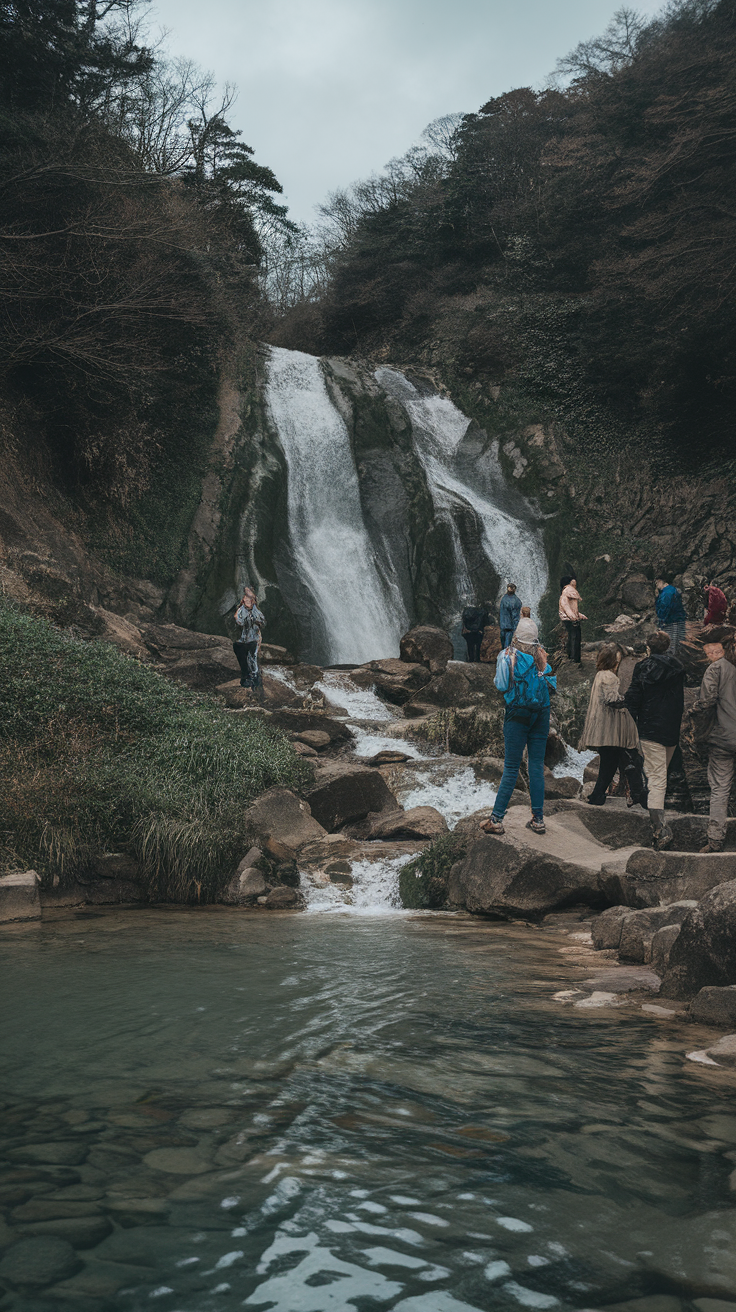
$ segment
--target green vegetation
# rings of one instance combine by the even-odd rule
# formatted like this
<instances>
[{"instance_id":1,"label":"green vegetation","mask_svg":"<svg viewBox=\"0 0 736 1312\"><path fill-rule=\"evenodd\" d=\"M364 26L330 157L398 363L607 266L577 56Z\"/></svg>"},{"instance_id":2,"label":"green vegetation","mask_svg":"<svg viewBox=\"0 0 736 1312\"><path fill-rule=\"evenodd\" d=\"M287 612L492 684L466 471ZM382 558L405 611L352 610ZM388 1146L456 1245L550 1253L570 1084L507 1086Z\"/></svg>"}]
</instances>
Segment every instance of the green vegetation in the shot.
<instances>
[{"instance_id":1,"label":"green vegetation","mask_svg":"<svg viewBox=\"0 0 736 1312\"><path fill-rule=\"evenodd\" d=\"M211 901L230 877L244 849L243 811L269 785L301 786L310 773L283 735L254 717L234 716L102 643L80 641L4 603L0 607L0 772L4 781L0 803L0 860L7 867L34 866L46 881L70 879L90 868L97 854L126 847L138 858L150 897L158 899Z\"/></svg>"},{"instance_id":2,"label":"green vegetation","mask_svg":"<svg viewBox=\"0 0 736 1312\"><path fill-rule=\"evenodd\" d=\"M400 895L403 906L409 909L438 909L446 904L449 876L452 866L466 854L467 842L459 835L451 833L438 838L416 858L400 870Z\"/></svg>"}]
</instances>

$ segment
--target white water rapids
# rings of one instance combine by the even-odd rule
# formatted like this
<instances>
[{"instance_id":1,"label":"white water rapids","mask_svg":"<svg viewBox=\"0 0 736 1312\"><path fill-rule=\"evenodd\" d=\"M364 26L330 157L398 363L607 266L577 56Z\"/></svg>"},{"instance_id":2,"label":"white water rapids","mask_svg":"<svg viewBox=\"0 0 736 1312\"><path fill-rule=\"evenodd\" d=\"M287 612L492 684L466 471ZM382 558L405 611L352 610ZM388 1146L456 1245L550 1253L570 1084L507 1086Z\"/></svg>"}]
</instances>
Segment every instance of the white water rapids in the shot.
<instances>
[{"instance_id":1,"label":"white water rapids","mask_svg":"<svg viewBox=\"0 0 736 1312\"><path fill-rule=\"evenodd\" d=\"M287 468L287 498L291 565L296 585L306 594L311 657L336 665L360 664L375 658L397 655L400 637L410 626L415 598L406 594L408 576L382 534L373 542L366 523L358 478L346 422L330 396L319 358L283 348L270 348L266 397L268 410L279 437ZM470 421L451 401L437 395L424 395L399 371L380 367L374 377L385 394L402 407L410 423L415 453L424 471L437 518L447 523L452 543L452 559L447 562L457 608L444 620L454 624L464 606L474 601L472 575L455 517L471 511L479 527L483 553L501 579L500 593L511 578L517 583L519 596L536 612L548 578L542 539L532 507L505 480L495 444L479 443L479 429L469 437Z\"/></svg>"}]
</instances>

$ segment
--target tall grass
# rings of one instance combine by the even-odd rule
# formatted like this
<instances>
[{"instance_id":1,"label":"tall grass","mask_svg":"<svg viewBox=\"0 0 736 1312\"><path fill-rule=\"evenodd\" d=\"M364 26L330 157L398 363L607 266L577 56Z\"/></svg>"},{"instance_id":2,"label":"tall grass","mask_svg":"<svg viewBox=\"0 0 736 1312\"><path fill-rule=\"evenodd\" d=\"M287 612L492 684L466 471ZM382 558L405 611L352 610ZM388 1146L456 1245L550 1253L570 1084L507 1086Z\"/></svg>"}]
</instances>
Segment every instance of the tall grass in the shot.
<instances>
[{"instance_id":1,"label":"tall grass","mask_svg":"<svg viewBox=\"0 0 736 1312\"><path fill-rule=\"evenodd\" d=\"M244 812L254 797L273 784L301 787L310 771L281 733L255 717L233 715L100 642L82 642L0 600L0 858L7 867L32 864L45 879L69 880L91 868L97 853L127 847L136 855L152 898L211 901L230 876L245 843Z\"/></svg>"}]
</instances>

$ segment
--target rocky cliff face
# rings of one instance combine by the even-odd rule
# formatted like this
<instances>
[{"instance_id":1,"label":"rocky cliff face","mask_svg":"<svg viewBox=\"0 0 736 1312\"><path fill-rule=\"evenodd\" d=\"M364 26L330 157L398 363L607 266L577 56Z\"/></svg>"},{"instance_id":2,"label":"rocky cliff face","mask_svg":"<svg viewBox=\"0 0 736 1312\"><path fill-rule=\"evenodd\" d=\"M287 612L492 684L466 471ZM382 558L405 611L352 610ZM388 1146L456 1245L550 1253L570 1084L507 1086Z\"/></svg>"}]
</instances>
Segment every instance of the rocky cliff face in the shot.
<instances>
[{"instance_id":1,"label":"rocky cliff face","mask_svg":"<svg viewBox=\"0 0 736 1312\"><path fill-rule=\"evenodd\" d=\"M543 407L520 397L513 384L451 359L445 370L435 358L404 364L404 374L417 398L436 402L453 400L470 420L460 446L460 467L471 482L483 468L500 470L493 493L518 529L518 542L541 530L552 583L541 608L547 633L556 625L556 574L576 569L591 624L612 620L621 610L642 616L653 610L653 580L660 571L674 575L693 617L699 613L701 582L715 577L726 590L736 587L736 490L727 480L661 472L648 460L603 441L597 449L561 422L543 422ZM104 558L91 549L86 519L16 453L5 462L2 474L3 510L0 519L0 578L4 592L39 607L58 620L92 632L101 625L95 607L145 621L161 618L217 634L226 632L238 589L246 580L255 583L269 616L269 639L303 651L311 604L296 569L288 515L286 459L266 401L267 347L250 354L247 369L233 362L222 373L217 431L201 434L209 456L177 568L155 582L118 573L108 551ZM501 570L490 561L481 518L472 504L458 505L450 516L438 513L410 408L376 377L375 362L330 358L321 362L329 394L346 427L357 471L364 522L381 571L392 570L411 621L449 625L458 610L458 560L462 561L468 593L494 598ZM393 373L379 364L379 378Z\"/></svg>"}]
</instances>

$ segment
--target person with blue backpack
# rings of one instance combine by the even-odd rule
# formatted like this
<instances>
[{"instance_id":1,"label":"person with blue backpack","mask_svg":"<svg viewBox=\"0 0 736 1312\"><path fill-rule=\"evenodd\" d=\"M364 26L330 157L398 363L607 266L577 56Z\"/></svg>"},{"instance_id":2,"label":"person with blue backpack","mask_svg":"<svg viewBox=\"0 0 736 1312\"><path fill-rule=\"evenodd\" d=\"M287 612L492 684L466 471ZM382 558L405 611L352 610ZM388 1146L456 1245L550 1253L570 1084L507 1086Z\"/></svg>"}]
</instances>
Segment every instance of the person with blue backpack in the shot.
<instances>
[{"instance_id":1,"label":"person with blue backpack","mask_svg":"<svg viewBox=\"0 0 736 1312\"><path fill-rule=\"evenodd\" d=\"M510 645L497 657L495 687L504 694L506 706L504 721L505 758L504 770L491 816L481 824L481 829L489 835L503 835L504 829L503 820L517 781L524 750L528 751L528 768L532 815L526 827L539 834L547 832L544 821L544 758L549 731L550 715L550 693L556 691L556 679L539 640L537 626L531 619L523 618L519 621Z\"/></svg>"}]
</instances>

